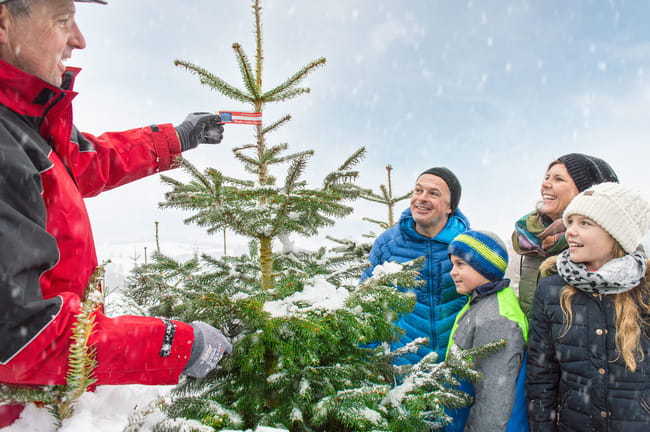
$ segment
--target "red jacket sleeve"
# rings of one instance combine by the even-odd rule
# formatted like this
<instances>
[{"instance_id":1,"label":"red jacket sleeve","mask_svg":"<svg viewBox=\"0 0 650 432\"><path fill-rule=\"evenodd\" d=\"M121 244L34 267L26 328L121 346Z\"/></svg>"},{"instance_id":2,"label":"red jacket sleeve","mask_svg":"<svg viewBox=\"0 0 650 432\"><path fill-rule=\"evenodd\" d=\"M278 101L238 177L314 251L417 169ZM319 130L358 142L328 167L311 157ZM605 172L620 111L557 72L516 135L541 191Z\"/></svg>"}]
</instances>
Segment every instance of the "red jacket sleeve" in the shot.
<instances>
[{"instance_id":1,"label":"red jacket sleeve","mask_svg":"<svg viewBox=\"0 0 650 432\"><path fill-rule=\"evenodd\" d=\"M180 144L174 127L170 124L149 126L120 132L108 132L98 136L73 130L69 149L56 149L71 170L79 189L84 197L94 196L102 192L161 171L168 170L174 166L174 160L181 152Z\"/></svg>"},{"instance_id":2,"label":"red jacket sleeve","mask_svg":"<svg viewBox=\"0 0 650 432\"><path fill-rule=\"evenodd\" d=\"M97 379L97 385L138 384L160 385L177 383L180 375L190 357L192 344L194 339L192 327L186 323L149 317L133 316L122 316L110 318L98 311L95 315L95 326L89 342L95 347L97 364L94 374ZM65 385L72 331L80 305L78 297L67 292L58 297L61 307L48 325L6 362L0 364L0 382L20 384L49 385Z\"/></svg>"},{"instance_id":3,"label":"red jacket sleeve","mask_svg":"<svg viewBox=\"0 0 650 432\"><path fill-rule=\"evenodd\" d=\"M47 214L43 194L42 174L53 170L53 163L48 157L50 150L47 142L29 129L16 130L12 123L0 128L0 242L0 382L41 385L65 383L72 326L81 307L79 296L62 288L49 298L43 298L39 279L60 262L59 244L46 229ZM148 317L125 316L112 318L97 312L95 329L90 342L96 347L98 366L96 373L98 384L172 384L176 382L189 358L194 337L192 328L188 324ZM144 128L119 134L106 134L96 139L96 147L66 154L83 162L74 167L85 193L97 193L153 171L170 168L177 143L172 126L164 126L156 130ZM137 142L133 145L117 144L128 137L135 137ZM121 160L113 162L107 161L112 155ZM73 251L68 253L68 261L75 258Z\"/></svg>"}]
</instances>

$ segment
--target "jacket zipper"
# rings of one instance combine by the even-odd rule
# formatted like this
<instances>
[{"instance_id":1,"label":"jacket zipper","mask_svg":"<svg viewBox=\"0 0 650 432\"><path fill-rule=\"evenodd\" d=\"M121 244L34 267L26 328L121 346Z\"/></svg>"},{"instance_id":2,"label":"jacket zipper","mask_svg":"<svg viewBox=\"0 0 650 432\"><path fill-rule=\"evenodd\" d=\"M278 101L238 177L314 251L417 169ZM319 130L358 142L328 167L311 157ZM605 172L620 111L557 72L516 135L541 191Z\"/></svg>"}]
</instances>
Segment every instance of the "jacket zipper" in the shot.
<instances>
[{"instance_id":1,"label":"jacket zipper","mask_svg":"<svg viewBox=\"0 0 650 432\"><path fill-rule=\"evenodd\" d=\"M430 309L430 315L429 319L430 329L429 341L431 349L434 350L437 348L437 338L435 324L435 315L434 288L436 284L432 277L435 273L437 279L438 275L434 271L435 264L432 249L431 242L427 242L427 258L429 275L428 286L428 290Z\"/></svg>"},{"instance_id":2,"label":"jacket zipper","mask_svg":"<svg viewBox=\"0 0 650 432\"><path fill-rule=\"evenodd\" d=\"M603 398L605 405L604 410L609 414L608 389L607 385L608 379L607 377L609 372L607 365L608 360L607 359L608 348L607 345L607 332L608 326L606 310L606 306L603 300L603 296L599 292L597 299L598 299L597 303L601 313L602 321L604 327L603 330L603 336L601 339L601 347L603 351L604 355L605 363L603 381ZM605 426L608 430L609 422L609 416L605 420Z\"/></svg>"}]
</instances>

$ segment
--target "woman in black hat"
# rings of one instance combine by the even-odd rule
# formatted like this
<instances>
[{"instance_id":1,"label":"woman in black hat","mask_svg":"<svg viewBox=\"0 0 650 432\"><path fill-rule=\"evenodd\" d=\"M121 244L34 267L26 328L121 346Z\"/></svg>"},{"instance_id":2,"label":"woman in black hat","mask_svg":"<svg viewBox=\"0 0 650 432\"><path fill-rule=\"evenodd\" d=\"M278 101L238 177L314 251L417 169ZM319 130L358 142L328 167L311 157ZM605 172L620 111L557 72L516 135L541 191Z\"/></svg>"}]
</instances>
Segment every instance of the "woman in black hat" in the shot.
<instances>
[{"instance_id":1,"label":"woman in black hat","mask_svg":"<svg viewBox=\"0 0 650 432\"><path fill-rule=\"evenodd\" d=\"M551 162L546 170L540 189L541 199L534 210L517 220L512 237L513 250L519 255L519 301L523 311L530 318L532 300L539 278L539 266L545 258L556 255L568 247L564 234L566 229L562 221L562 213L574 197L591 186L605 182L618 182L617 175L607 162L597 157L579 153L571 153L562 156Z\"/></svg>"}]
</instances>

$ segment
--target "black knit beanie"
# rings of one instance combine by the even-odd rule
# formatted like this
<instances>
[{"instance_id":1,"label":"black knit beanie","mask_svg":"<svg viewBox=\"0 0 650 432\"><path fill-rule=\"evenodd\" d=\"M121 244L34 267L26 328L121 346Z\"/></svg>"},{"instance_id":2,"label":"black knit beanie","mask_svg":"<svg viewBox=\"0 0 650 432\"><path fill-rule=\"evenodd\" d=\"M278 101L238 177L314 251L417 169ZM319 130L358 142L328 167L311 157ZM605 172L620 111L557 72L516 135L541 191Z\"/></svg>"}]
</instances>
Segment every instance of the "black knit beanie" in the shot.
<instances>
[{"instance_id":1,"label":"black knit beanie","mask_svg":"<svg viewBox=\"0 0 650 432\"><path fill-rule=\"evenodd\" d=\"M562 156L556 159L565 165L579 192L581 192L594 185L606 182L619 182L617 175L608 163L599 158L579 153L571 153Z\"/></svg>"},{"instance_id":2,"label":"black knit beanie","mask_svg":"<svg viewBox=\"0 0 650 432\"><path fill-rule=\"evenodd\" d=\"M433 167L421 173L418 178L425 174L431 174L439 177L443 179L446 183L450 191L450 205L452 212L455 211L458 206L460 200L461 194L461 187L460 183L455 175L452 171L447 168L443 167Z\"/></svg>"}]
</instances>

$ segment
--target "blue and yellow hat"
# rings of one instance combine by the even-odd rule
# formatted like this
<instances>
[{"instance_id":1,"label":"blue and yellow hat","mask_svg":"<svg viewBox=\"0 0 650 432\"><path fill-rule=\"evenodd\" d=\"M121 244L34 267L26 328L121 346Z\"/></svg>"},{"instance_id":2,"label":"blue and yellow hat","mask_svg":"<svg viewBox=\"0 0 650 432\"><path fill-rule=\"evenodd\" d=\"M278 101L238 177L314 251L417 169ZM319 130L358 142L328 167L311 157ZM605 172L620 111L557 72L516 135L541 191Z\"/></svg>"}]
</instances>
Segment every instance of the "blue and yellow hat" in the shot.
<instances>
[{"instance_id":1,"label":"blue and yellow hat","mask_svg":"<svg viewBox=\"0 0 650 432\"><path fill-rule=\"evenodd\" d=\"M455 237L449 246L448 253L458 256L466 262L478 272L489 280L493 282L503 279L508 261L508 255L506 247L502 240L494 233L486 231L473 230L469 230Z\"/></svg>"}]
</instances>

